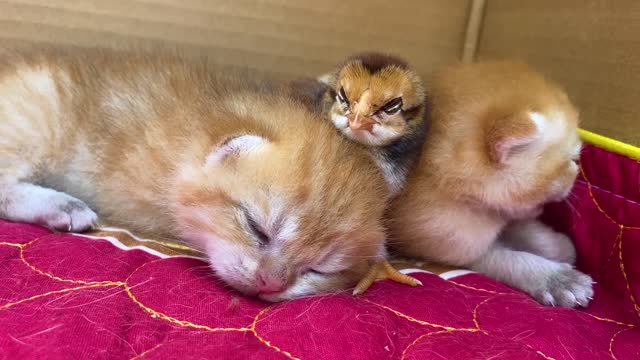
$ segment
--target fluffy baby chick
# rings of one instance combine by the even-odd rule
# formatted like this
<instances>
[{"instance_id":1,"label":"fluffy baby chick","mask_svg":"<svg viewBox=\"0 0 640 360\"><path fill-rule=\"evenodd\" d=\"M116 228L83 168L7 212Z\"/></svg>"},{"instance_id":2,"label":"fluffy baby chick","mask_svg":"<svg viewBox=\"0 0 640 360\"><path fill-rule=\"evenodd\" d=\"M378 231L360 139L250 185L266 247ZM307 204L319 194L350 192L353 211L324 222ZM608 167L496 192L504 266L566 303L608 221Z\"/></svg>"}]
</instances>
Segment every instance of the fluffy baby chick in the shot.
<instances>
[{"instance_id":1,"label":"fluffy baby chick","mask_svg":"<svg viewBox=\"0 0 640 360\"><path fill-rule=\"evenodd\" d=\"M428 125L425 90L420 76L403 60L395 56L371 52L354 55L339 65L334 72L320 79L328 85L320 105L322 111L345 137L369 147L371 153L381 169L393 194L400 192L404 187L407 175L415 163L421 151Z\"/></svg>"},{"instance_id":2,"label":"fluffy baby chick","mask_svg":"<svg viewBox=\"0 0 640 360\"><path fill-rule=\"evenodd\" d=\"M383 173L393 196L399 193L404 187L408 173L416 162L422 149L428 126L426 94L421 78L405 61L395 56L372 52L355 54L338 66L334 72L317 79L327 85L321 100L311 104L319 109L336 127L348 139L366 146ZM362 293L371 285L376 278L386 278L413 286L421 285L418 280L401 273L383 259L375 262L368 273L355 288L354 294ZM320 87L316 86L312 87L317 94Z\"/></svg>"}]
</instances>

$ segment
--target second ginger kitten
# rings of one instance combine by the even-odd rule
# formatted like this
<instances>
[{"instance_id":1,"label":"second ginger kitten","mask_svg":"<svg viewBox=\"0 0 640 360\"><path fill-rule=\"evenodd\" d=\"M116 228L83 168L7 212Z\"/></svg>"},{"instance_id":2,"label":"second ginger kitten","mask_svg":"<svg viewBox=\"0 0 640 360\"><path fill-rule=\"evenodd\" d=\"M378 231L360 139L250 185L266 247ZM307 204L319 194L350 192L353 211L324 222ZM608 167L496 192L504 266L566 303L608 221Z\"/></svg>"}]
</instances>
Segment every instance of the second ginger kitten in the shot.
<instances>
[{"instance_id":1,"label":"second ginger kitten","mask_svg":"<svg viewBox=\"0 0 640 360\"><path fill-rule=\"evenodd\" d=\"M526 292L543 304L570 307L587 305L593 293L591 278L572 267L576 253L569 238L536 220L545 202L561 200L568 196L578 173L578 161L581 145L577 132L578 112L560 87L521 63L504 61L452 66L437 73L430 85L430 94L433 104L431 129L417 169L409 179L406 191L394 202L389 212L389 224L393 243L401 253L478 271Z\"/></svg>"}]
</instances>

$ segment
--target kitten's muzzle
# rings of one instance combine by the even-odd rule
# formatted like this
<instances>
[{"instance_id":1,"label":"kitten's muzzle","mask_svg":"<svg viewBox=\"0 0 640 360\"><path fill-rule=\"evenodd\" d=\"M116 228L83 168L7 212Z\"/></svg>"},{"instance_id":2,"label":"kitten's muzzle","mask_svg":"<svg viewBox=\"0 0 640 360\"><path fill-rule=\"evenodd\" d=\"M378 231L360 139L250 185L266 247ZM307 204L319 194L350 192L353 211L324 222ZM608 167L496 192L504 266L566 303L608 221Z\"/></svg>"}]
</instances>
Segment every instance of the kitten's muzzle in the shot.
<instances>
[{"instance_id":1,"label":"kitten's muzzle","mask_svg":"<svg viewBox=\"0 0 640 360\"><path fill-rule=\"evenodd\" d=\"M349 124L350 129L355 130L362 130L371 132L373 130L373 126L379 122L369 117L360 115L357 113L355 114L349 114L347 117Z\"/></svg>"},{"instance_id":2,"label":"kitten's muzzle","mask_svg":"<svg viewBox=\"0 0 640 360\"><path fill-rule=\"evenodd\" d=\"M256 280L257 292L259 295L270 294L280 292L284 290L286 285L286 280L284 280L280 277L273 274L267 271L261 269L256 272Z\"/></svg>"}]
</instances>

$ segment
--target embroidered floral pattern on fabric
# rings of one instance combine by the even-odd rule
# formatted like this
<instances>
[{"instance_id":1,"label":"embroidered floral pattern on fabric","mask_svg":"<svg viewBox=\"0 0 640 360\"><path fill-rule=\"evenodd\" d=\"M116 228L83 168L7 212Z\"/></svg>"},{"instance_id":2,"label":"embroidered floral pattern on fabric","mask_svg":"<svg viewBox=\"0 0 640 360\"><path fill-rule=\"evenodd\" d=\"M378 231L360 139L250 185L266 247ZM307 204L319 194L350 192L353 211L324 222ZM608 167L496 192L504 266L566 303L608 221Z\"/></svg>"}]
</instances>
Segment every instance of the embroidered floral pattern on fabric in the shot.
<instances>
[{"instance_id":1,"label":"embroidered floral pattern on fabric","mask_svg":"<svg viewBox=\"0 0 640 360\"><path fill-rule=\"evenodd\" d=\"M587 309L571 310L541 306L524 294L478 274L464 274L447 279L431 273L414 273L425 285L415 289L387 281L378 281L362 297L352 297L349 292L309 297L279 304L268 304L239 295L216 279L205 262L195 258L176 256L162 258L141 250L124 250L108 241L67 234L54 234L36 226L0 221L0 359L65 359L70 358L129 359L201 358L230 359L455 359L478 358L507 359L640 359L638 297L640 292L640 236L637 225L630 221L629 212L640 214L638 204L624 201L616 187L594 182L593 165L602 166L599 157L611 155L591 146L584 154L584 174L576 186L572 199L573 209L565 204L551 205L545 215L550 222L576 239L580 268L594 275L597 282L594 300ZM634 173L624 175L640 177L640 164L635 163Z\"/></svg>"}]
</instances>

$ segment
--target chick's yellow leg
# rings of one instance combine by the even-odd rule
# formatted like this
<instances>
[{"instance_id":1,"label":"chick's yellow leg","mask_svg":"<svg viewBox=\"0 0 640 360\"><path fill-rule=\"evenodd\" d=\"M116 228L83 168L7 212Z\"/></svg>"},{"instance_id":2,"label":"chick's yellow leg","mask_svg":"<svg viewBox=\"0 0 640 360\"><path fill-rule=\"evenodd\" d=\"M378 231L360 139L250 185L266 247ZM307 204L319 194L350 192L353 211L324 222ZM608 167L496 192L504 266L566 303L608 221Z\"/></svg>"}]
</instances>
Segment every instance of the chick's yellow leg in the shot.
<instances>
[{"instance_id":1,"label":"chick's yellow leg","mask_svg":"<svg viewBox=\"0 0 640 360\"><path fill-rule=\"evenodd\" d=\"M357 284L353 292L354 295L358 295L364 293L373 283L378 278L383 279L387 279L414 287L422 284L420 281L412 277L402 273L396 269L386 260L379 260L374 263L364 277Z\"/></svg>"}]
</instances>

